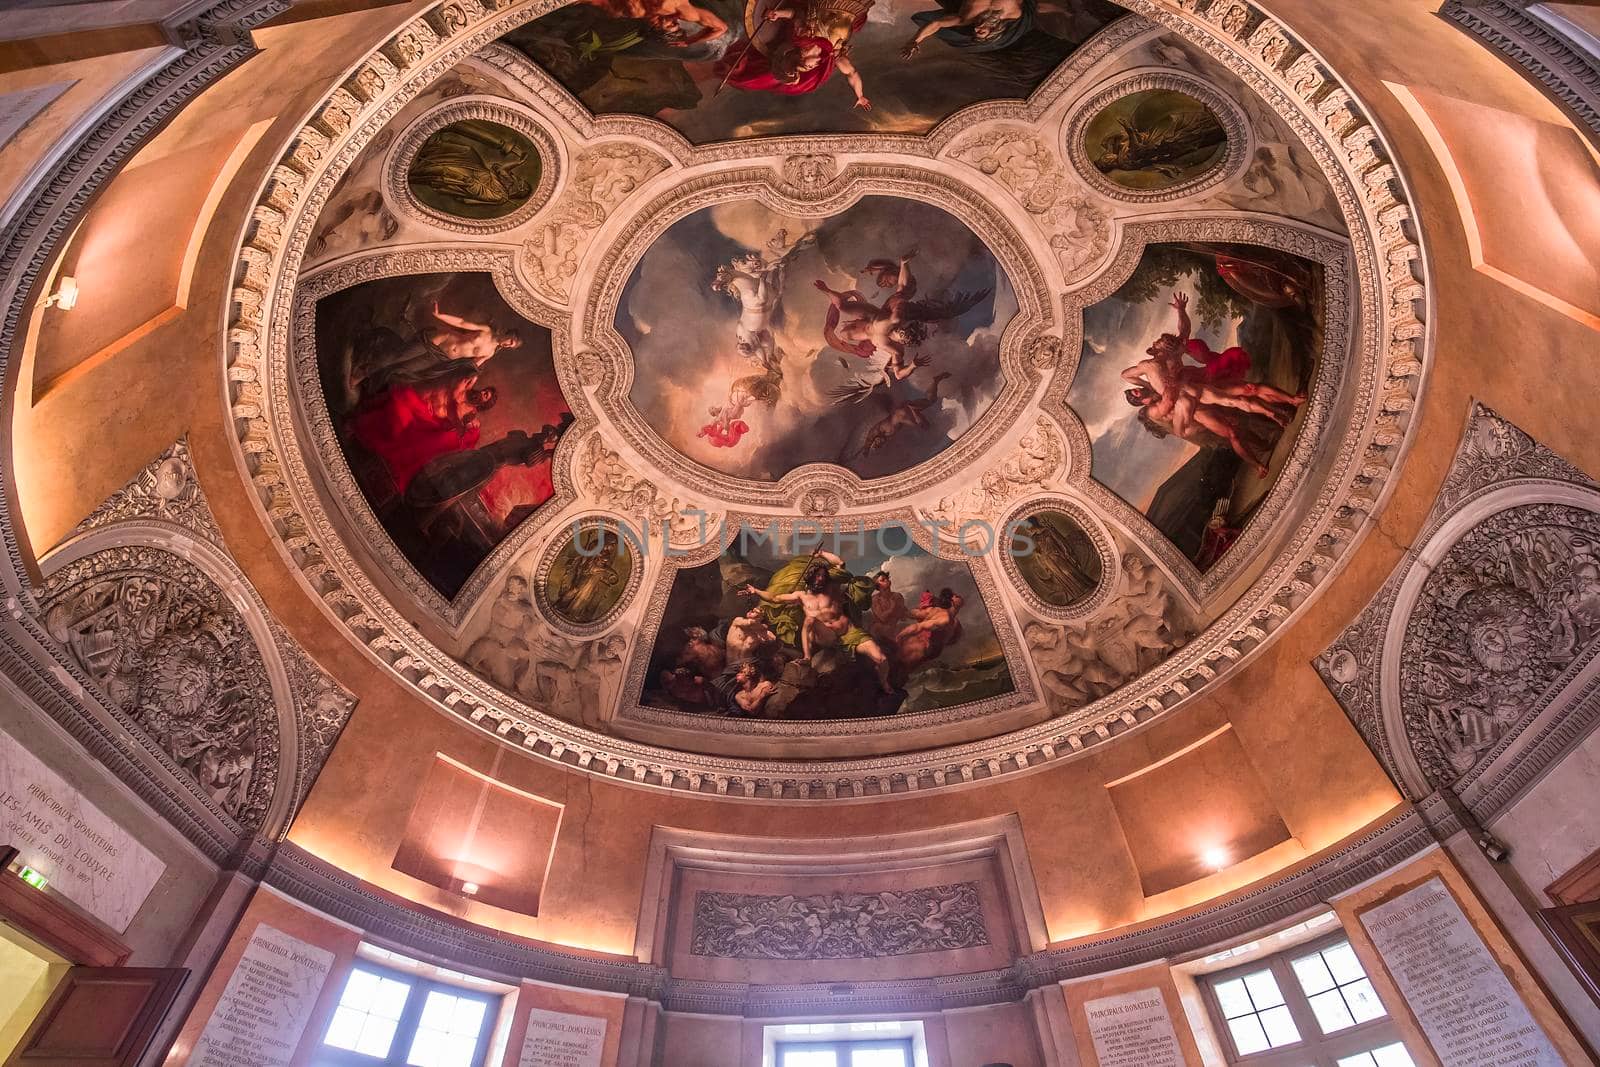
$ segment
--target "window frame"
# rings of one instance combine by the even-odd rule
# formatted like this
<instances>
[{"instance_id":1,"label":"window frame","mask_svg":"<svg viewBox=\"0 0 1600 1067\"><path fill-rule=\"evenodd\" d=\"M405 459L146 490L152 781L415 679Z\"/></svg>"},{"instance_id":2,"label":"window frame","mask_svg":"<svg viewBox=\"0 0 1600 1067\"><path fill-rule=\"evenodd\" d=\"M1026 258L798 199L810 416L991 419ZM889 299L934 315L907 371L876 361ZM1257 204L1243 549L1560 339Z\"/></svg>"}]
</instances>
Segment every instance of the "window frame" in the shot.
<instances>
[{"instance_id":1,"label":"window frame","mask_svg":"<svg viewBox=\"0 0 1600 1067\"><path fill-rule=\"evenodd\" d=\"M774 1043L774 1061L778 1067L784 1067L786 1057L789 1052L830 1051L835 1052L835 1067L851 1067L847 1055L854 1050L901 1050L907 1067L914 1067L916 1061L913 1037L847 1038L828 1040L781 1040Z\"/></svg>"},{"instance_id":2,"label":"window frame","mask_svg":"<svg viewBox=\"0 0 1600 1067\"><path fill-rule=\"evenodd\" d=\"M1345 931L1337 930L1328 935L1294 945L1267 956L1221 970L1196 976L1210 1021L1229 1067L1295 1067L1309 1063L1322 1067L1336 1067L1339 1059L1396 1043L1406 1045L1391 1007L1373 982L1373 989L1385 1015L1324 1035L1292 964L1294 959L1309 956L1351 939ZM1270 970L1302 1039L1293 1044L1240 1055L1215 990L1215 985L1264 970Z\"/></svg>"},{"instance_id":3,"label":"window frame","mask_svg":"<svg viewBox=\"0 0 1600 1067\"><path fill-rule=\"evenodd\" d=\"M501 995L457 985L382 965L358 956L345 977L345 981L311 1060L311 1067L407 1067L407 1060L416 1038L422 1012L430 992L436 991L452 996L482 1002L485 1009L470 1067L485 1067L489 1046L503 1000ZM409 989L387 1056L378 1057L326 1044L326 1039L351 978L358 969L406 984Z\"/></svg>"}]
</instances>

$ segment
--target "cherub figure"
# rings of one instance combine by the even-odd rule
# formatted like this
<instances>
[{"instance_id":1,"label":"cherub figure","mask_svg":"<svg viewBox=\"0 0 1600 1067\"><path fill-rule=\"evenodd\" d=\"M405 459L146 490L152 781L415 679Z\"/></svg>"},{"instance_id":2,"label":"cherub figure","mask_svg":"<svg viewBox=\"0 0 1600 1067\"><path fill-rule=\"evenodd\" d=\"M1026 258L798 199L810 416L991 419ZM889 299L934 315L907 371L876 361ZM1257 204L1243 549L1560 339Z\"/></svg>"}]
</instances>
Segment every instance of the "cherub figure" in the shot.
<instances>
[{"instance_id":1,"label":"cherub figure","mask_svg":"<svg viewBox=\"0 0 1600 1067\"><path fill-rule=\"evenodd\" d=\"M947 371L936 374L926 396L908 401L896 401L888 391L881 391L876 388L878 383L860 379L852 386L833 392L836 400L853 397L859 401L871 396L881 397L888 409L886 414L868 427L863 443L856 457L866 456L886 445L897 433L908 427L926 428L929 424L923 412L937 403L940 383L951 376Z\"/></svg>"},{"instance_id":2,"label":"cherub figure","mask_svg":"<svg viewBox=\"0 0 1600 1067\"><path fill-rule=\"evenodd\" d=\"M801 95L815 92L828 82L836 69L845 78L855 97L855 107L868 112L873 108L860 74L850 58L852 36L864 27L874 0L786 0L766 11L765 24L780 26L777 38L763 48L753 40L727 73L726 84L742 90L771 92L786 95Z\"/></svg>"},{"instance_id":3,"label":"cherub figure","mask_svg":"<svg viewBox=\"0 0 1600 1067\"><path fill-rule=\"evenodd\" d=\"M745 358L762 367L770 367L779 360L772 325L782 300L786 267L796 252L815 244L815 233L807 233L791 245L787 243L787 230L780 229L767 246L766 252L749 251L716 269L710 286L713 291L727 295L740 303L741 313L735 329L737 349Z\"/></svg>"}]
</instances>

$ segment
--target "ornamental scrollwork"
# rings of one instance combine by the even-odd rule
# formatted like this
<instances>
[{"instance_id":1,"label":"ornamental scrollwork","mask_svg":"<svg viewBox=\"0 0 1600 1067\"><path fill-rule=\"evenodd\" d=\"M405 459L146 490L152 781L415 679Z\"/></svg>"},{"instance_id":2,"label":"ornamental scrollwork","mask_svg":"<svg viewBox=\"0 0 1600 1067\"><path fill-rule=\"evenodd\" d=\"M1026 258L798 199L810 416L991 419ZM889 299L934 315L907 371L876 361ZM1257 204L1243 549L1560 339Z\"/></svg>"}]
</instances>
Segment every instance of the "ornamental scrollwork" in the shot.
<instances>
[{"instance_id":1,"label":"ornamental scrollwork","mask_svg":"<svg viewBox=\"0 0 1600 1067\"><path fill-rule=\"evenodd\" d=\"M1438 785L1449 784L1474 769L1507 734L1549 703L1556 686L1592 662L1600 640L1600 515L1569 506L1534 504L1498 512L1462 537L1429 576L1407 624L1400 667L1400 700L1412 749L1425 773Z\"/></svg>"},{"instance_id":2,"label":"ornamental scrollwork","mask_svg":"<svg viewBox=\"0 0 1600 1067\"><path fill-rule=\"evenodd\" d=\"M48 579L40 600L45 627L72 659L99 687L108 701L195 780L220 809L242 826L255 827L263 823L277 782L279 754L278 719L271 683L261 655L240 615L217 585L195 566L170 553L149 547L134 546L101 550L64 567Z\"/></svg>"}]
</instances>

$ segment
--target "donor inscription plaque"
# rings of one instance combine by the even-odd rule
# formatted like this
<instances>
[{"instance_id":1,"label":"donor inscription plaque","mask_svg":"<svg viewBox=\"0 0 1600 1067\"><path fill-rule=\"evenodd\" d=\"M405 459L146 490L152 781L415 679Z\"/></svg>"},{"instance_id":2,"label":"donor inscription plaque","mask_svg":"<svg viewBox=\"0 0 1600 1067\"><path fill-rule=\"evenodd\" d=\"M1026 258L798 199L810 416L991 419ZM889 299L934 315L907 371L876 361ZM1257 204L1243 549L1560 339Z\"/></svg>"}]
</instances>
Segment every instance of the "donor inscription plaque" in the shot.
<instances>
[{"instance_id":1,"label":"donor inscription plaque","mask_svg":"<svg viewBox=\"0 0 1600 1067\"><path fill-rule=\"evenodd\" d=\"M517 1067L600 1067L607 1025L604 1019L551 1011L536 1008L529 1011L527 1028Z\"/></svg>"},{"instance_id":2,"label":"donor inscription plaque","mask_svg":"<svg viewBox=\"0 0 1600 1067\"><path fill-rule=\"evenodd\" d=\"M22 862L46 876L51 887L120 933L125 931L165 869L165 863L79 793L77 789L36 759L22 744L0 730L0 843L16 845Z\"/></svg>"},{"instance_id":3,"label":"donor inscription plaque","mask_svg":"<svg viewBox=\"0 0 1600 1067\"><path fill-rule=\"evenodd\" d=\"M1391 901L1364 912L1360 919L1440 1060L1451 1067L1563 1067L1563 1062L1444 883L1435 877Z\"/></svg>"},{"instance_id":4,"label":"donor inscription plaque","mask_svg":"<svg viewBox=\"0 0 1600 1067\"><path fill-rule=\"evenodd\" d=\"M188 1060L188 1067L289 1067L335 957L333 952L311 945L262 923L257 927Z\"/></svg>"},{"instance_id":5,"label":"donor inscription plaque","mask_svg":"<svg viewBox=\"0 0 1600 1067\"><path fill-rule=\"evenodd\" d=\"M1185 1063L1162 992L1156 987L1085 1002L1084 1007L1099 1067L1185 1067Z\"/></svg>"}]
</instances>

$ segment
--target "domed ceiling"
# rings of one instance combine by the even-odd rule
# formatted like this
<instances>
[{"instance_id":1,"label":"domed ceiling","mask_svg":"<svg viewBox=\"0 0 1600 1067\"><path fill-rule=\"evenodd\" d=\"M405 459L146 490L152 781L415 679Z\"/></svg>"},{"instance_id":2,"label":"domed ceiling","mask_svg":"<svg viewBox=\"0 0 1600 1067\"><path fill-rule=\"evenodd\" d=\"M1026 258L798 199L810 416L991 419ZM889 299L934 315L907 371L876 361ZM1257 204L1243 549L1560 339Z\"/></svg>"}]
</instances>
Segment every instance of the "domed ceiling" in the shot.
<instances>
[{"instance_id":1,"label":"domed ceiling","mask_svg":"<svg viewBox=\"0 0 1600 1067\"><path fill-rule=\"evenodd\" d=\"M1165 711L1242 659L1330 573L1391 465L1409 403L1384 406L1400 347L1421 330L1377 252L1393 186L1356 181L1378 158L1318 109L1326 83L1288 93L1290 46L1275 57L1277 81L1238 59L1236 35L1264 28L1249 11L1232 39L1169 14L1088 0L596 0L521 10L462 6L368 60L286 157L257 214L284 255L251 256L233 377L254 382L240 438L276 529L314 591L367 648L432 700L540 754L661 784L762 794L808 759L877 791L905 788L904 754L943 750L998 774L1084 747Z\"/></svg>"}]
</instances>

